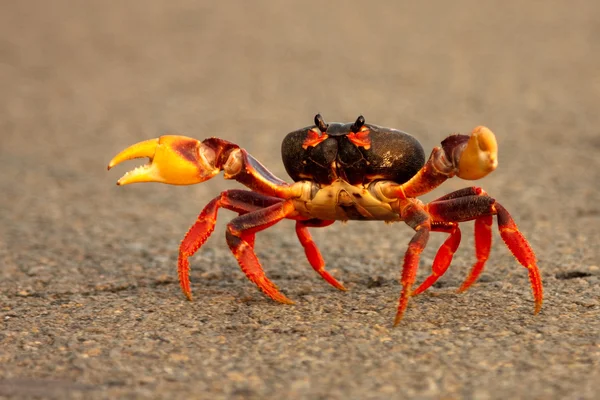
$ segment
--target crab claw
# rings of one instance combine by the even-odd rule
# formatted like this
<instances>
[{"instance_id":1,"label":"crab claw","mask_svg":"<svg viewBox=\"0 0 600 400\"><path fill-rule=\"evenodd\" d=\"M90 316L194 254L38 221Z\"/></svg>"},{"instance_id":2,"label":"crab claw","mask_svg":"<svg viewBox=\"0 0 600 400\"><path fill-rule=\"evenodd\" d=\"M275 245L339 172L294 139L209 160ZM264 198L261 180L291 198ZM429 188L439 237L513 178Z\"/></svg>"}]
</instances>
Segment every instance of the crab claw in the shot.
<instances>
[{"instance_id":1,"label":"crab claw","mask_svg":"<svg viewBox=\"0 0 600 400\"><path fill-rule=\"evenodd\" d=\"M140 142L129 147L118 154L111 160L108 166L108 170L124 161L139 158L149 157L150 162L133 170L128 172L118 180L117 185L145 182L157 182L176 185L188 185L202 182L214 177L221 170L215 167L215 154L214 150L195 139L183 136L166 135L161 137Z\"/></svg>"},{"instance_id":2,"label":"crab claw","mask_svg":"<svg viewBox=\"0 0 600 400\"><path fill-rule=\"evenodd\" d=\"M459 159L457 176L463 179L470 180L476 180L482 178L497 168L498 162L497 152L498 148L494 133L486 127L482 126L478 126L473 130Z\"/></svg>"}]
</instances>

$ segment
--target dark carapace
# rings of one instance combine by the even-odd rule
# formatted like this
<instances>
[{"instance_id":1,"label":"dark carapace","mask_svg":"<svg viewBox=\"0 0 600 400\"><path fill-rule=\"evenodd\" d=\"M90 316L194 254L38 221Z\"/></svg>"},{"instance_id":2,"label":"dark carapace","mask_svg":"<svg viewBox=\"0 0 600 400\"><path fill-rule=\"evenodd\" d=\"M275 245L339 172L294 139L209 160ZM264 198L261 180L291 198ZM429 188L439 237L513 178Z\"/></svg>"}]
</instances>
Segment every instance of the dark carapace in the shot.
<instances>
[{"instance_id":1,"label":"dark carapace","mask_svg":"<svg viewBox=\"0 0 600 400\"><path fill-rule=\"evenodd\" d=\"M329 184L339 178L353 185L364 184L377 180L390 180L400 183L406 182L422 168L425 162L425 155L421 144L412 136L398 130L367 124L361 115L354 123L325 123L321 115L315 115L315 125L289 133L284 139L282 145L282 157L287 172L294 181L309 180L322 184Z\"/></svg>"}]
</instances>

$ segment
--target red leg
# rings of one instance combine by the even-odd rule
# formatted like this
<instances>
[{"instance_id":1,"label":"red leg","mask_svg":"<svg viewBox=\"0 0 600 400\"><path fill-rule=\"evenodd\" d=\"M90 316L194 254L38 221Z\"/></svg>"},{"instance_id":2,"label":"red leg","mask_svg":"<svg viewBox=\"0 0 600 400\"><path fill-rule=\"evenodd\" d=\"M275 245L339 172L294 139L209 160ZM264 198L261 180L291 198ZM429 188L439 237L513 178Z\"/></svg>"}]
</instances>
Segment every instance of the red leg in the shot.
<instances>
[{"instance_id":1,"label":"red leg","mask_svg":"<svg viewBox=\"0 0 600 400\"><path fill-rule=\"evenodd\" d=\"M495 208L497 215L500 232L502 238L509 249L522 266L528 269L529 277L533 292L535 303L535 309L534 313L536 314L541 310L543 299L543 289L541 275L536 263L536 257L528 242L520 232L517 226L512 218L505 208L498 203L495 203Z\"/></svg>"},{"instance_id":2,"label":"red leg","mask_svg":"<svg viewBox=\"0 0 600 400\"><path fill-rule=\"evenodd\" d=\"M438 250L432 266L432 274L424 280L422 284L411 294L414 296L420 294L432 285L446 272L459 245L461 240L461 232L457 223L432 223L431 231L436 232L445 232L450 234L450 235Z\"/></svg>"},{"instance_id":3,"label":"red leg","mask_svg":"<svg viewBox=\"0 0 600 400\"><path fill-rule=\"evenodd\" d=\"M473 266L469 275L458 291L462 292L468 289L478 278L489 256L491 245L491 237L492 214L475 219L475 246L477 261ZM458 231L458 238L454 239L451 235L442 246L438 252L434 261L433 274L412 294L415 295L421 293L434 283L435 283L440 276L445 273L460 242L460 231ZM448 194L439 198L432 203L435 211L435 204L442 201L474 196L483 196L489 198L484 190L478 187L468 187ZM480 206L484 213L487 208L488 201L484 201ZM434 222L432 225L432 231L440 231L436 226L441 222ZM458 202L459 206L462 204ZM438 257L440 260L438 264Z\"/></svg>"},{"instance_id":4,"label":"red leg","mask_svg":"<svg viewBox=\"0 0 600 400\"><path fill-rule=\"evenodd\" d=\"M483 270L485 263L488 259L490 253L491 247L492 234L491 229L493 221L493 215L478 217L475 221L475 226L474 230L475 236L475 249L477 261L473 266L469 275L457 291L459 292L464 292L476 281Z\"/></svg>"},{"instance_id":5,"label":"red leg","mask_svg":"<svg viewBox=\"0 0 600 400\"><path fill-rule=\"evenodd\" d=\"M330 225L336 221L319 221L315 222L312 220L307 221L296 221L296 232L300 242L304 248L306 256L313 269L320 274L322 278L337 289L345 291L347 289L325 270L325 263L319 250L313 240L308 230L308 227L324 227Z\"/></svg>"},{"instance_id":6,"label":"red leg","mask_svg":"<svg viewBox=\"0 0 600 400\"><path fill-rule=\"evenodd\" d=\"M540 311L543 299L543 291L541 277L533 251L527 241L518 229L511 216L502 206L480 189L476 188L469 188L459 192L465 192L472 191L477 194L455 197L451 194L446 196L446 200L437 200L427 205L427 210L434 221L458 222L476 219L475 232L477 262L473 267L469 276L458 291L464 291L475 281L483 268L491 247L491 232L489 228L491 224L491 216L496 213L501 236L509 249L518 261L528 270L535 303L535 314Z\"/></svg>"},{"instance_id":7,"label":"red leg","mask_svg":"<svg viewBox=\"0 0 600 400\"><path fill-rule=\"evenodd\" d=\"M473 196L488 196L486 192L480 187L472 186L473 187L468 187L454 191L442 196L432 202L438 202L438 201L454 199L462 197Z\"/></svg>"},{"instance_id":8,"label":"red leg","mask_svg":"<svg viewBox=\"0 0 600 400\"><path fill-rule=\"evenodd\" d=\"M408 200L400 202L401 216L404 221L416 231L410 242L406 253L404 259L401 276L401 283L403 287L400 296L397 313L394 322L394 326L398 325L402 318L407 307L410 296L412 292L412 286L415 282L417 269L418 268L420 255L427 243L431 227L429 217L426 211L417 202Z\"/></svg>"},{"instance_id":9,"label":"red leg","mask_svg":"<svg viewBox=\"0 0 600 400\"><path fill-rule=\"evenodd\" d=\"M244 214L284 201L277 198L269 197L245 190L230 190L224 192L207 204L198 217L197 220L188 231L181 243L179 251L178 264L178 274L181 288L183 292L190 301L192 297L189 278L189 259L202 246L214 230L218 209L222 207L239 213ZM254 246L254 235L247 238L250 245Z\"/></svg>"},{"instance_id":10,"label":"red leg","mask_svg":"<svg viewBox=\"0 0 600 400\"><path fill-rule=\"evenodd\" d=\"M471 272L458 291L462 292L468 289L478 278L489 256L492 236L491 232L492 218L491 209L488 210L489 199L482 202L477 202L477 211L485 213L489 211L491 214L481 217L476 217L475 222L475 248L477 261L473 266ZM452 207L453 204L459 208L466 208L473 211L471 206L465 207L468 202L472 202L473 196L481 196L490 199L485 191L478 187L468 187L448 194L439 198L432 203L435 211L435 204L442 201L458 199L467 197L467 201L463 200L452 203L444 203L446 208Z\"/></svg>"},{"instance_id":11,"label":"red leg","mask_svg":"<svg viewBox=\"0 0 600 400\"><path fill-rule=\"evenodd\" d=\"M189 276L189 262L188 257L192 256L204 243L212 233L216 222L217 212L220 205L221 195L208 203L199 215L196 222L188 231L180 245L178 260L178 276L181 288L188 300L192 300Z\"/></svg>"},{"instance_id":12,"label":"red leg","mask_svg":"<svg viewBox=\"0 0 600 400\"><path fill-rule=\"evenodd\" d=\"M293 304L293 302L280 292L277 288L274 283L267 278L257 257L250 243L256 233L271 226L294 213L295 211L292 201L288 200L272 205L272 206L242 215L234 219L228 224L226 235L227 242L232 252L236 258L242 270L250 280L254 283L268 296L277 301L287 304Z\"/></svg>"}]
</instances>

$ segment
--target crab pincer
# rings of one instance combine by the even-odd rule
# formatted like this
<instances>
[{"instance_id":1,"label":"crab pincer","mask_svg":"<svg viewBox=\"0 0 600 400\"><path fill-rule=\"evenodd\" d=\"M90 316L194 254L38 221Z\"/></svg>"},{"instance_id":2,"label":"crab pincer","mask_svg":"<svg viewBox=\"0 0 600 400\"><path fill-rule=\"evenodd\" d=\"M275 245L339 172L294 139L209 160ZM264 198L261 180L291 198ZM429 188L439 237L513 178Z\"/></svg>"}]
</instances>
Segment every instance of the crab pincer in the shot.
<instances>
[{"instance_id":1,"label":"crab pincer","mask_svg":"<svg viewBox=\"0 0 600 400\"><path fill-rule=\"evenodd\" d=\"M123 177L117 181L117 185L125 185L133 183L156 182L178 185L188 185L203 182L215 176L220 170L215 167L215 152L209 147L204 145L198 140L184 136L166 135L158 138L148 140L137 143L123 150L112 159L108 166L108 170L125 161L140 158L149 158L150 162L126 173Z\"/></svg>"}]
</instances>

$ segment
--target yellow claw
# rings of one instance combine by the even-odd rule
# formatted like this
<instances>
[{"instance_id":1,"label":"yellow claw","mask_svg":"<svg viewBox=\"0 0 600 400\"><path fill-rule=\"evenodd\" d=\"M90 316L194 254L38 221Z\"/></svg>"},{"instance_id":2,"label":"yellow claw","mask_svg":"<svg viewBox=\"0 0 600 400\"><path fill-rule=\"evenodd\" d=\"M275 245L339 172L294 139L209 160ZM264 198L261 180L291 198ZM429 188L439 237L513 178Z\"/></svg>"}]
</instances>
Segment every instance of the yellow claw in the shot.
<instances>
[{"instance_id":1,"label":"yellow claw","mask_svg":"<svg viewBox=\"0 0 600 400\"><path fill-rule=\"evenodd\" d=\"M159 142L159 138L154 138L133 145L122 151L116 156L111 160L108 166L108 170L119 164L124 161L133 159L146 157L150 158L154 157Z\"/></svg>"},{"instance_id":2,"label":"yellow claw","mask_svg":"<svg viewBox=\"0 0 600 400\"><path fill-rule=\"evenodd\" d=\"M459 161L458 170L457 174L460 178L468 180L476 180L482 178L494 170L495 170L498 164L498 149L496 139L494 133L486 127L482 126L478 126L473 131Z\"/></svg>"},{"instance_id":3,"label":"yellow claw","mask_svg":"<svg viewBox=\"0 0 600 400\"><path fill-rule=\"evenodd\" d=\"M115 156L108 165L109 170L123 161L146 157L150 158L150 163L136 168L128 172L118 180L117 185L145 182L157 182L176 185L188 185L202 182L209 179L218 174L220 170L214 166L215 155L214 151L197 140L189 137L172 135L166 135L161 137L140 142L127 148Z\"/></svg>"}]
</instances>

